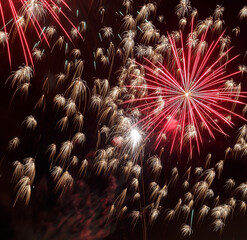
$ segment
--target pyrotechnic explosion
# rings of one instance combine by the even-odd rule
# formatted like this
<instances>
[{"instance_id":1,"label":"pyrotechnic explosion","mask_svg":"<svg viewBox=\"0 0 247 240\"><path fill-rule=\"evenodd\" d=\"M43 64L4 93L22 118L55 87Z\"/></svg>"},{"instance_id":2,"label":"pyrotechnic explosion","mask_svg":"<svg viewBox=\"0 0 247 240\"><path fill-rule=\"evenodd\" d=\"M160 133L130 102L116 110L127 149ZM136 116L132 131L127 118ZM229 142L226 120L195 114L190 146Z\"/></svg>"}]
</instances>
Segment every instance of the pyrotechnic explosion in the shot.
<instances>
[{"instance_id":1,"label":"pyrotechnic explosion","mask_svg":"<svg viewBox=\"0 0 247 240\"><path fill-rule=\"evenodd\" d=\"M231 45L232 38L228 34L240 35L240 26L245 26L246 6L238 10L239 26L234 26L230 32L224 25L223 15L225 8L218 4L212 15L202 20L190 0L181 0L176 7L172 19L178 21L178 28L167 21L168 17L163 12L166 3L152 1L148 2L125 0L115 4L103 0L99 2L90 1L81 5L89 11L81 16L78 12L77 2L69 1L23 1L17 2L8 0L5 5L0 1L3 25L3 46L11 65L9 36L15 38L18 33L23 49L25 64L7 77L5 88L9 86L15 90L9 101L9 111L21 107L20 117L16 114L15 126L19 121L21 129L10 141L2 163L2 169L11 167L12 176L1 171L3 176L9 179L14 195L8 202L12 209L13 222L18 225L17 212L22 212L30 229L30 236L19 229L27 239L55 239L172 239L177 238L206 239L241 239L241 233L231 232L228 238L228 233L235 222L246 222L247 175L238 171L247 170L246 163L247 130L245 116L247 108L245 86L247 68L244 64L245 56L241 56ZM30 27L34 29L38 42L31 53L28 43L27 31ZM61 27L61 34L56 35L53 25L42 28L41 23L45 15L50 15L50 21ZM76 10L80 24L78 29L69 17ZM11 22L7 23L4 10L11 6ZM60 20L60 14L72 29L70 34ZM31 211L39 223L31 223ZM43 41L47 44L43 51L38 48ZM22 26L19 21L20 17L25 20ZM82 33L83 39L75 41ZM221 151L215 150L213 145L217 146ZM51 36L53 45L49 48ZM236 168L234 173L230 168Z\"/></svg>"},{"instance_id":2,"label":"pyrotechnic explosion","mask_svg":"<svg viewBox=\"0 0 247 240\"><path fill-rule=\"evenodd\" d=\"M237 99L244 97L241 93L241 84L237 84L228 79L240 73L240 70L227 74L225 68L235 57L228 59L230 49L226 49L225 40L222 33L219 38L212 42L207 50L208 43L205 40L211 27L215 32L217 29L213 24L213 19L207 19L197 25L196 30L193 29L195 12L192 12L191 29L186 44L184 43L183 36L181 31L168 36L166 40L167 48L171 49L163 65L159 60L155 66L156 59L151 58L151 61L146 59L150 66L144 65L139 66L146 71L141 82L126 86L137 91L142 90L141 96L124 102L125 103L136 103L135 106L144 117L136 123L141 126L149 138L156 129L160 129L157 134L157 147L168 132L172 132L172 143L169 151L172 152L175 145L179 142L181 152L185 141L190 143L190 155L192 155L193 147L192 141L195 140L198 151L203 138L200 129L204 128L211 137L215 139L213 132L214 130L226 135L226 134L218 122L222 122L230 126L235 125L231 120L231 116L243 117L233 112L236 104L245 104ZM217 47L219 48L218 58L209 64L214 52ZM226 102L232 104L232 109L229 109L222 104ZM132 74L132 75L134 79L143 76ZM181 43L179 47L176 45L176 41ZM227 59L223 64L221 60L225 58ZM185 46L188 45L188 51L185 50Z\"/></svg>"},{"instance_id":3,"label":"pyrotechnic explosion","mask_svg":"<svg viewBox=\"0 0 247 240\"><path fill-rule=\"evenodd\" d=\"M26 66L30 65L34 66L33 58L39 59L42 58L43 52L36 48L43 42L47 42L46 43L50 48L50 38L55 34L56 30L55 26L42 26L41 22L45 20L49 15L62 30L65 35L70 41L77 36L82 37L80 32L80 28L78 29L64 12L61 7L71 10L68 4L63 0L55 1L57 0L18 0L20 1L12 0L8 0L6 1L0 1L0 8L1 20L3 25L0 32L1 38L0 44L4 46L6 45L8 54L9 61L10 67L12 62L11 57L11 46L14 42L16 37L18 36L22 48ZM32 28L36 33L39 40L35 43L33 48L31 47L26 34L27 30ZM74 32L70 37L70 35L63 25L64 23L60 20L60 15L69 23L72 28L71 32ZM11 13L11 16L8 15Z\"/></svg>"}]
</instances>

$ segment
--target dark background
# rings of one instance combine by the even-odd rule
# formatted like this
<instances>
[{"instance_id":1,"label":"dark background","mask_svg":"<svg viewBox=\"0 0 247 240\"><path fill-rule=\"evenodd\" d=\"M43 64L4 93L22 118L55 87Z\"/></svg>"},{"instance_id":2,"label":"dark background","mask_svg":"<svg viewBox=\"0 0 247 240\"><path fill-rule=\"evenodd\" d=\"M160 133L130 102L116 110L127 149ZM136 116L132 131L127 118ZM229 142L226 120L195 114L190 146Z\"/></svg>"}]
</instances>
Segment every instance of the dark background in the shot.
<instances>
[{"instance_id":1,"label":"dark background","mask_svg":"<svg viewBox=\"0 0 247 240\"><path fill-rule=\"evenodd\" d=\"M0 143L1 164L0 175L0 239L26 240L37 239L141 239L141 225L137 224L136 229L132 231L129 217L116 223L115 220L106 225L104 220L110 205L121 191L123 185L121 181L111 177L89 175L83 180L76 178L73 189L60 198L53 192L54 184L49 173L49 166L45 152L48 145L53 142L60 143L71 137L72 132L60 133L56 128L57 120L63 116L60 111L57 116L52 109L52 100L55 94L64 92L69 85L65 84L56 90L53 83L56 74L63 71L64 62L69 56L57 50L50 54L47 46L41 45L45 50L46 58L41 62L36 64L36 73L32 81L32 86L27 99L22 99L17 93L11 106L9 105L14 91L5 81L11 73L7 59L6 49L1 49L0 58L0 130L1 134ZM87 31L83 34L84 40L76 40L74 46L82 50L82 59L85 59L85 68L82 76L87 82L90 89L92 89L94 77L105 78L108 74L101 69L94 70L93 64L93 52L96 48L108 44L99 41L98 33L101 27L109 26L113 28L114 36L113 41L115 45L119 44L118 36L120 19L116 12L120 10L124 11L120 0L115 1L109 0L96 1L92 0L84 1L72 0L68 2L74 12L79 8L80 18L66 10L71 20L76 24L83 20L87 22ZM222 4L225 8L224 16L226 32L232 37L233 54L241 54L238 60L229 67L235 68L240 64L247 64L242 58L246 50L247 34L247 20L239 21L238 15L239 11L247 2L239 0L235 1L224 0L220 1L196 1L191 1L192 6L198 10L199 20L212 15L217 4ZM15 198L14 189L11 179L13 170L12 162L29 156L36 157L36 176L29 205L27 206L20 202L13 209L13 203ZM193 228L193 234L189 239L212 239L247 240L247 234L246 226L247 222L246 216L235 215L226 224L222 236L212 231L210 218L206 219L200 228ZM236 120L236 126L234 130L228 129L230 138L218 137L216 142L207 142L202 148L201 155L195 155L191 165L196 166L203 165L205 157L209 151L214 157L215 163L224 157L224 151L229 146L233 146L237 133L237 129L243 125L242 121ZM229 197L224 195L222 188L224 181L229 178L234 178L237 184L247 181L247 163L245 159L230 159L225 165L221 181L216 181L212 187L215 193L219 194L222 202ZM178 20L173 12L178 1L171 0L167 1L158 1L157 15L164 15L166 24L153 20L154 25L163 33L177 30ZM87 136L87 140L83 150L75 150L80 159L92 156L95 149L96 136L95 129L97 124L94 114L90 111L85 114L85 124L83 130ZM156 224L148 229L148 239L179 239L178 227L182 224L179 220L167 225L160 220ZM47 107L45 112L34 111L33 107L42 94L41 88L46 77L49 77L50 92L46 99ZM15 70L24 62L17 38L11 46L13 64L12 69ZM36 116L38 127L34 132L26 130L22 123L25 117L32 114ZM174 161L182 161L178 165L179 170L184 171L188 165L183 160L183 156L179 160L172 156L165 164L168 172L174 165ZM21 137L21 144L17 151L13 153L8 152L8 141L15 136ZM37 37L31 30L26 33L31 47L37 41ZM98 11L100 3L105 7L105 14L103 24ZM178 188L168 200L170 204L177 200L180 193ZM235 37L231 29L238 25L242 29L239 36ZM134 1L133 6L134 12L143 5L144 1ZM113 87L116 83L116 78L114 73L109 81ZM113 66L116 71L120 63L116 61ZM244 90L246 88L246 82L245 77L242 81ZM46 22L55 24L48 16ZM58 35L63 33L57 27ZM70 50L74 45L70 43ZM237 81L241 81L240 77Z\"/></svg>"}]
</instances>

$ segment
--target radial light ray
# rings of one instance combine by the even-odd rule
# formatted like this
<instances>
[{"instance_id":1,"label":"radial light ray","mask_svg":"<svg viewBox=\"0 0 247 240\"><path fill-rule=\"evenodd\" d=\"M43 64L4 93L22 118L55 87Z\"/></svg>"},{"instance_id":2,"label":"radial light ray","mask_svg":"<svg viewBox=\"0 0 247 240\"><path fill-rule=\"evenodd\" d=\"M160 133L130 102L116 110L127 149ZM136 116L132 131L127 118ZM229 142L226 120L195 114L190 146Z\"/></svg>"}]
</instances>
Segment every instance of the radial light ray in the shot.
<instances>
[{"instance_id":1,"label":"radial light ray","mask_svg":"<svg viewBox=\"0 0 247 240\"><path fill-rule=\"evenodd\" d=\"M155 149L161 144L163 135L171 132L171 143L170 154L174 149L177 142L181 152L185 143L189 143L189 150L191 157L195 142L196 148L200 153L200 146L203 142L203 127L210 137L215 139L215 131L227 136L223 123L233 128L234 122L228 116L238 117L244 119L242 116L236 113L231 109L231 105L244 104L239 98L245 98L245 92L240 93L237 85L228 90L225 85L226 81L240 73L239 69L238 71L228 72L226 67L240 55L235 56L223 62L224 58L229 55L233 47L219 53L220 44L225 32L222 32L218 38L210 43L208 49L204 51L205 40L208 38L210 26L209 24L203 33L197 32L193 29L194 23L194 19L192 16L191 25L191 30L187 39L189 44L186 44L182 32L179 32L180 37L179 41L175 39L174 35L167 33L171 49L171 55L169 60L156 64L144 57L146 64L137 63L141 67L145 69L145 84L132 86L127 84L126 87L141 90L146 89L148 93L145 96L124 101L124 104L128 104L139 109L142 114L142 118L134 125L140 127L146 134L146 138L153 136L156 138ZM196 49L191 43L193 34L197 34L197 38L201 35ZM172 67L169 65L172 61Z\"/></svg>"},{"instance_id":2,"label":"radial light ray","mask_svg":"<svg viewBox=\"0 0 247 240\"><path fill-rule=\"evenodd\" d=\"M11 45L10 40L14 41L17 35L21 44L23 54L26 66L31 65L34 69L34 64L31 51L32 48L27 37L26 32L30 27L34 29L40 41L40 42L45 41L48 47L51 47L47 37L43 27L41 25L41 20L43 20L49 15L54 19L57 25L58 25L69 40L72 41L68 30L63 26L65 24L60 20L60 15L65 19L68 24L75 30L80 38L82 38L81 33L62 9L62 5L70 11L71 10L68 4L63 0L59 3L52 0L22 0L18 1L14 0L9 0L5 1L1 0L0 3L0 13L1 23L3 24L2 28L5 35L5 42L1 43L6 45L8 54L9 64L12 68L11 51Z\"/></svg>"}]
</instances>

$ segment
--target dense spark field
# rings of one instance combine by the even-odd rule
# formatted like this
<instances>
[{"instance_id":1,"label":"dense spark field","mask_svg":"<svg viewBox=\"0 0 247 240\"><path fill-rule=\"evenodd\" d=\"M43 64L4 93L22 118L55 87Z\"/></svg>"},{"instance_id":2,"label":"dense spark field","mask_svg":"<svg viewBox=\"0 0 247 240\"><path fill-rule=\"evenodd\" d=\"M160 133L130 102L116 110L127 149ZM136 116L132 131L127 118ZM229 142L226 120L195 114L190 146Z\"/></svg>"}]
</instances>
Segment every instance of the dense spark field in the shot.
<instances>
[{"instance_id":1,"label":"dense spark field","mask_svg":"<svg viewBox=\"0 0 247 240\"><path fill-rule=\"evenodd\" d=\"M182 0L178 1L104 0L99 1L53 0L0 0L0 29L1 119L2 132L1 145L0 183L1 193L0 199L1 215L0 235L3 239L24 240L72 239L103 239L107 240L120 239L201 239L246 240L247 208L247 168L246 81L247 73L245 44L247 40L247 7L243 0L233 4L225 0L220 4L214 1L208 2L206 7L194 1Z\"/></svg>"}]
</instances>

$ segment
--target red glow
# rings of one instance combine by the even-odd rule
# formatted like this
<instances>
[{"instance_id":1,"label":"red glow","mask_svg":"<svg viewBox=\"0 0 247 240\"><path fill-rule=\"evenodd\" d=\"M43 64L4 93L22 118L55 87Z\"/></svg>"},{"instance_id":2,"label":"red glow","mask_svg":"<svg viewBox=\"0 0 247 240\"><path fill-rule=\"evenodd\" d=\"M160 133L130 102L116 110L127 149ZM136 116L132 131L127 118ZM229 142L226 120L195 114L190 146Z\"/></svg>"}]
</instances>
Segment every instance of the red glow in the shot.
<instances>
[{"instance_id":1,"label":"red glow","mask_svg":"<svg viewBox=\"0 0 247 240\"><path fill-rule=\"evenodd\" d=\"M199 44L204 43L208 33L209 27L201 34L198 45L198 49L193 49L192 44L184 43L184 38L182 32L180 32L180 41L176 40L172 34L168 34L169 43L172 50L168 62L155 64L146 58L148 65L141 65L145 70L146 74L145 78L146 84L137 86L127 86L138 90L146 88L148 92L145 97L137 98L126 101L123 103L130 103L139 109L142 114L142 118L136 123L143 131L147 133L147 138L154 134L156 139L156 149L161 142L163 134L173 131L173 134L169 134L171 137L171 148L170 152L172 152L175 146L179 146L181 152L183 144L188 143L190 147L190 154L192 157L193 143L195 143L199 152L202 141L202 128L209 134L211 138L215 138L214 131L227 135L223 129L223 123L233 128L234 124L228 116L235 116L245 119L234 112L233 105L245 104L237 99L244 97L240 90L239 86L236 84L229 90L225 84L227 80L241 72L238 71L227 73L226 66L239 56L235 56L222 63L222 60L228 55L232 48L227 49L219 55L219 48L221 39L223 38L224 32L215 40L214 39L204 53ZM192 40L193 28L193 19L192 17L191 30L188 43Z\"/></svg>"}]
</instances>

